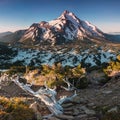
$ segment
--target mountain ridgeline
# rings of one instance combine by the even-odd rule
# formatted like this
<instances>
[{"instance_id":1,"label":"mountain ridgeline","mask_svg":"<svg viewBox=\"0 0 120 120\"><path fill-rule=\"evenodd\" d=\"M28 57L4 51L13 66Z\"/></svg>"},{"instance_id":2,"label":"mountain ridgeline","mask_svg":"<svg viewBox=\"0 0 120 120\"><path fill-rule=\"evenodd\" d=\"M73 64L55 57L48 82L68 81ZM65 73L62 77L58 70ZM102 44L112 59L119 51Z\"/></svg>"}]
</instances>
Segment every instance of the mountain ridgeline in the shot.
<instances>
[{"instance_id":1,"label":"mountain ridgeline","mask_svg":"<svg viewBox=\"0 0 120 120\"><path fill-rule=\"evenodd\" d=\"M0 42L11 43L15 43L30 44L35 44L33 45L40 44L59 45L76 40L83 40L86 38L90 40L94 39L101 40L106 40L106 35L99 29L95 26L89 22L88 21L84 21L80 19L77 16L73 15L75 14L66 10L57 18L48 22L44 21L42 21L39 23L33 23L28 29L24 30L20 30L2 37L1 39L0 37Z\"/></svg>"},{"instance_id":2,"label":"mountain ridgeline","mask_svg":"<svg viewBox=\"0 0 120 120\"><path fill-rule=\"evenodd\" d=\"M7 34L0 38L0 48L1 52L0 57L0 68L8 68L12 65L16 65L39 66L45 64L52 65L56 63L61 63L62 66L72 66L72 67L76 66L80 64L84 67L88 67L99 66L112 60L115 60L117 55L119 55L120 51L119 52L120 44L114 42L119 42L118 37L116 37L104 33L95 26L90 23L91 22L85 21L84 21L75 16L72 12L66 11L64 11L59 17L51 21L47 22L43 21L39 23L35 23L31 25L28 29L24 30L20 30L13 33ZM8 46L5 46L6 42Z\"/></svg>"},{"instance_id":3,"label":"mountain ridgeline","mask_svg":"<svg viewBox=\"0 0 120 120\"><path fill-rule=\"evenodd\" d=\"M41 42L45 42L49 44L55 45L56 44L62 44L71 40L80 39L82 39L86 37L99 38L104 38L104 35L102 31L101 31L96 27L90 23L86 21L83 21L78 18L72 13L68 11L64 11L61 15L61 16L56 19L53 20L48 22L43 21L39 23L35 23L30 26L30 27L25 33L20 40L20 42L30 41L31 40L38 43Z\"/></svg>"}]
</instances>

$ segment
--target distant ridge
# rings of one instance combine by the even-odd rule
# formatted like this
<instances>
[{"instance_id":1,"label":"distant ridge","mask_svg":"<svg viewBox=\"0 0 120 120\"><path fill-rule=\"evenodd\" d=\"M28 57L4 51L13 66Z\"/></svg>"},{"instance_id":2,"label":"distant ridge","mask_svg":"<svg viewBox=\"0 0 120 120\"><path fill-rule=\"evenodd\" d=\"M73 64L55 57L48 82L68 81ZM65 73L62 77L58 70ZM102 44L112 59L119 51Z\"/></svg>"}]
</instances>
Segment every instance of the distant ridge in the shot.
<instances>
[{"instance_id":1,"label":"distant ridge","mask_svg":"<svg viewBox=\"0 0 120 120\"><path fill-rule=\"evenodd\" d=\"M120 35L120 32L110 32L107 34L119 35Z\"/></svg>"},{"instance_id":2,"label":"distant ridge","mask_svg":"<svg viewBox=\"0 0 120 120\"><path fill-rule=\"evenodd\" d=\"M9 32L4 33L4 36L2 32L2 37L0 37L0 42L8 43L12 43L14 44L18 43L26 45L60 45L65 44L72 41L77 40L83 40L87 39L90 41L99 42L104 41L109 42L107 41L117 42L115 41L119 42L120 40L119 41L120 36L116 36L112 34L110 35L103 32L98 28L94 25L87 21L84 21L80 19L73 13L67 10L65 10L60 16L53 20L46 22L47 21L42 21L38 23L34 23L27 29L23 30L19 30L13 33ZM113 32L115 33L113 34L117 33L117 35L119 35L119 32Z\"/></svg>"},{"instance_id":3,"label":"distant ridge","mask_svg":"<svg viewBox=\"0 0 120 120\"><path fill-rule=\"evenodd\" d=\"M8 35L13 33L9 31L8 31L6 32L4 32L0 33L0 37L1 37Z\"/></svg>"}]
</instances>

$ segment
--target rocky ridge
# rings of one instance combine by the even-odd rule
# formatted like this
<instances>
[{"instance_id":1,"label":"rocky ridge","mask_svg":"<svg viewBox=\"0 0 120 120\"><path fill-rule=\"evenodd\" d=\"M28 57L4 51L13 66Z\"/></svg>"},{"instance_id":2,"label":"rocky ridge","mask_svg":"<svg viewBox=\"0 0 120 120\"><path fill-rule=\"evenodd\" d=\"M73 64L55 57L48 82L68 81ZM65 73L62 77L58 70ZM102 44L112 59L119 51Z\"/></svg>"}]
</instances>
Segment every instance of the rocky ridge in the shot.
<instances>
[{"instance_id":1,"label":"rocky ridge","mask_svg":"<svg viewBox=\"0 0 120 120\"><path fill-rule=\"evenodd\" d=\"M43 44L58 45L65 44L68 42L70 42L76 40L84 40L85 38L92 39L98 39L98 41L104 41L106 38L104 33L94 25L87 21L84 21L80 19L73 13L67 10L65 10L59 17L55 19L48 22L44 21L42 21L39 23L33 23L28 29L24 30L20 30L10 34L2 37L1 39L0 37L0 41L5 43L16 44L20 43L23 44L39 45Z\"/></svg>"},{"instance_id":2,"label":"rocky ridge","mask_svg":"<svg viewBox=\"0 0 120 120\"><path fill-rule=\"evenodd\" d=\"M74 15L75 14L66 10L61 15L61 16L53 20L48 22L44 21L43 21L39 23L35 23L31 25L29 29L25 32L24 37L23 35L20 41L21 42L30 41L30 39L35 42L38 43L45 41L48 43L53 45L58 44L62 44L71 40L79 39L83 39L82 40L86 37L99 38L104 39L104 37L105 37L103 32L99 30L96 26L92 25L90 22L81 20Z\"/></svg>"}]
</instances>

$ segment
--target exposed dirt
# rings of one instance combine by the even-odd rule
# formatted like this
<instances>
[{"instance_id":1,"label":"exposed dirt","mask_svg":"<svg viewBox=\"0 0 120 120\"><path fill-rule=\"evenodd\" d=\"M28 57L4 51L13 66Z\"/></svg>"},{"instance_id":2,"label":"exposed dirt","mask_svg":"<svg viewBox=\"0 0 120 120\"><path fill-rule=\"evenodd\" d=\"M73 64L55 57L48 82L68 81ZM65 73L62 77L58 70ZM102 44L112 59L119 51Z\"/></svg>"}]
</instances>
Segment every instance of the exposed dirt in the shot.
<instances>
[{"instance_id":1,"label":"exposed dirt","mask_svg":"<svg viewBox=\"0 0 120 120\"><path fill-rule=\"evenodd\" d=\"M49 120L64 120L62 119L69 120L80 120L78 119L85 120L100 120L99 115L97 115L96 111L95 111L97 107L104 106L106 106L110 108L119 107L120 107L120 76L118 75L116 76L114 76L109 82L102 86L93 84L89 85L89 87L88 88L77 91L78 96L72 101L69 101L69 103L64 103L63 106L64 110L64 114L61 116L55 116ZM11 97L26 97L27 99L31 99L31 101L30 103L34 102L35 100L32 96L28 94L12 82L6 85L5 84L1 85L0 90L0 96ZM58 99L62 96L69 96L73 95L74 92L68 92L62 89L60 89L59 91L58 89L57 99ZM40 108L41 115L45 115L49 113L50 113L47 108L43 108L46 107L41 101L41 110ZM32 88L35 92L36 91L41 87L37 85L36 86L32 86Z\"/></svg>"}]
</instances>

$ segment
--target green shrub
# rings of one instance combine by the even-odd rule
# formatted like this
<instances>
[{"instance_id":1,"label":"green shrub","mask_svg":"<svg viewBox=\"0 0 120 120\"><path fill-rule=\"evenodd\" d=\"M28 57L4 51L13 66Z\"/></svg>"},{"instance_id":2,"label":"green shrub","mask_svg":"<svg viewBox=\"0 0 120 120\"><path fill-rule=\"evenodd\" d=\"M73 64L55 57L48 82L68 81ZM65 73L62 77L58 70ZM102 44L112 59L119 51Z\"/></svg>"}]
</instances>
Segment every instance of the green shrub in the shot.
<instances>
[{"instance_id":1,"label":"green shrub","mask_svg":"<svg viewBox=\"0 0 120 120\"><path fill-rule=\"evenodd\" d=\"M67 86L67 84L62 80L67 77L71 82L72 84L73 79L77 79L75 81L76 84L73 85L78 88L83 88L87 87L88 83L87 79L85 78L81 78L80 82L78 79L79 78L83 75L85 74L85 69L80 66L82 65L79 65L73 68L67 66L65 67L61 67L63 66L59 63L58 63L56 64L55 64L52 66L43 65L42 67L42 71L41 74L45 76L46 76L47 80L47 85L50 87L59 86L63 85L61 86Z\"/></svg>"},{"instance_id":2,"label":"green shrub","mask_svg":"<svg viewBox=\"0 0 120 120\"><path fill-rule=\"evenodd\" d=\"M33 120L34 116L34 111L33 113L32 109L30 109L28 105L24 103L26 102L22 101L22 99L17 98L7 99L9 98L0 97L0 105L5 109L1 109L0 112L0 120Z\"/></svg>"},{"instance_id":3,"label":"green shrub","mask_svg":"<svg viewBox=\"0 0 120 120\"><path fill-rule=\"evenodd\" d=\"M97 106L95 109L97 112L103 114L101 115L105 115L109 109L109 107L107 106Z\"/></svg>"},{"instance_id":4,"label":"green shrub","mask_svg":"<svg viewBox=\"0 0 120 120\"><path fill-rule=\"evenodd\" d=\"M117 58L118 61L120 61L120 55L118 55Z\"/></svg>"},{"instance_id":5,"label":"green shrub","mask_svg":"<svg viewBox=\"0 0 120 120\"><path fill-rule=\"evenodd\" d=\"M106 75L102 77L105 77L103 78L98 82L102 85L103 85L107 83L111 78Z\"/></svg>"},{"instance_id":6,"label":"green shrub","mask_svg":"<svg viewBox=\"0 0 120 120\"><path fill-rule=\"evenodd\" d=\"M85 76L81 78L76 77L72 78L69 78L70 83L74 85L75 87L79 89L83 89L87 87L88 87L89 82L87 78Z\"/></svg>"},{"instance_id":7,"label":"green shrub","mask_svg":"<svg viewBox=\"0 0 120 120\"><path fill-rule=\"evenodd\" d=\"M120 120L120 113L119 109L118 112L108 112L108 109L109 111L111 107L109 106L97 106L95 109L95 110L97 113L98 114L102 115L98 117L100 117L100 120Z\"/></svg>"},{"instance_id":8,"label":"green shrub","mask_svg":"<svg viewBox=\"0 0 120 120\"><path fill-rule=\"evenodd\" d=\"M51 80L47 81L47 83L48 87L53 88L56 86L57 87L62 86L66 86L66 83L62 80Z\"/></svg>"},{"instance_id":9,"label":"green shrub","mask_svg":"<svg viewBox=\"0 0 120 120\"><path fill-rule=\"evenodd\" d=\"M120 120L120 112L109 112L111 113L106 113L101 120Z\"/></svg>"},{"instance_id":10,"label":"green shrub","mask_svg":"<svg viewBox=\"0 0 120 120\"><path fill-rule=\"evenodd\" d=\"M25 73L26 71L26 67L24 66L12 66L9 70L8 72L7 70L7 74L13 75L17 73Z\"/></svg>"},{"instance_id":11,"label":"green shrub","mask_svg":"<svg viewBox=\"0 0 120 120\"><path fill-rule=\"evenodd\" d=\"M77 83L75 87L80 89L84 89L84 88L88 87L89 82L87 78L85 77L81 77L83 78L79 78L81 79L76 82Z\"/></svg>"},{"instance_id":12,"label":"green shrub","mask_svg":"<svg viewBox=\"0 0 120 120\"><path fill-rule=\"evenodd\" d=\"M119 56L118 59L115 61L111 61L108 66L104 69L102 70L104 71L106 75L108 75L113 71L120 71L120 65Z\"/></svg>"}]
</instances>

